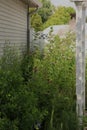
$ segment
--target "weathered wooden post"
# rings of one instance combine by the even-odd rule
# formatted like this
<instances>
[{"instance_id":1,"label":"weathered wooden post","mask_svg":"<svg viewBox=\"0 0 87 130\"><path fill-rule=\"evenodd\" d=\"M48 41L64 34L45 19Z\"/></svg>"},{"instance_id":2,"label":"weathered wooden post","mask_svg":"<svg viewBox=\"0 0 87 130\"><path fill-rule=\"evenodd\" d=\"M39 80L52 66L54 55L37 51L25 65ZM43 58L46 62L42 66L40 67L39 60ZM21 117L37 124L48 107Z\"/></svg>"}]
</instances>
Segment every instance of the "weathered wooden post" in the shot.
<instances>
[{"instance_id":1,"label":"weathered wooden post","mask_svg":"<svg viewBox=\"0 0 87 130\"><path fill-rule=\"evenodd\" d=\"M85 13L86 11L85 0L70 0L74 2L75 2L76 8L76 95L77 99L76 108L77 114L80 122L80 126L82 123L82 119L81 119L84 113L85 107L85 22L86 18Z\"/></svg>"}]
</instances>

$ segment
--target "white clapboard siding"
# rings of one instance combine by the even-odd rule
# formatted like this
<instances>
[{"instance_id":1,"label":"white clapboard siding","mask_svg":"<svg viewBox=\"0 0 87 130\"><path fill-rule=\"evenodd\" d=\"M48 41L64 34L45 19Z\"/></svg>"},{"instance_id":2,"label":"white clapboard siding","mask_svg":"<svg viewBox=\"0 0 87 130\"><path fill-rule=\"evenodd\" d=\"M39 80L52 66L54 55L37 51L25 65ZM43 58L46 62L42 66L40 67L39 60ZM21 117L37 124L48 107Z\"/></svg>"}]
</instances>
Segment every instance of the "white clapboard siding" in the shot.
<instances>
[{"instance_id":1,"label":"white clapboard siding","mask_svg":"<svg viewBox=\"0 0 87 130\"><path fill-rule=\"evenodd\" d=\"M27 47L27 6L20 0L0 0L0 54L1 56L3 52L3 48L6 46L4 45L8 43L12 46L16 46L15 47L19 48L20 52L24 50L23 49L25 50Z\"/></svg>"}]
</instances>

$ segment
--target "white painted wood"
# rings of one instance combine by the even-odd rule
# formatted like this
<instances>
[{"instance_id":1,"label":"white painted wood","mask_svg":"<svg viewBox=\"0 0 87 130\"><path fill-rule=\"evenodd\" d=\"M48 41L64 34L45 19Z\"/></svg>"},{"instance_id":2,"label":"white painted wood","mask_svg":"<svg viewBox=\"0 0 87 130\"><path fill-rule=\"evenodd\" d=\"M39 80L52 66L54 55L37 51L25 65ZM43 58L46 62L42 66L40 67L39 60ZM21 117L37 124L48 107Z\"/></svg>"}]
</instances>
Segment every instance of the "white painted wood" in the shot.
<instances>
[{"instance_id":1,"label":"white painted wood","mask_svg":"<svg viewBox=\"0 0 87 130\"><path fill-rule=\"evenodd\" d=\"M86 14L86 4L85 6L86 2L85 4L84 1L87 2L86 0L73 0L71 1L75 2L76 6L76 93L77 99L76 108L79 121L79 125L83 126L82 125L83 121L82 120L83 114L84 116L85 108L85 30ZM82 130L80 126L79 129L79 130L81 129Z\"/></svg>"},{"instance_id":2,"label":"white painted wood","mask_svg":"<svg viewBox=\"0 0 87 130\"><path fill-rule=\"evenodd\" d=\"M76 2L76 9L77 7L76 15L77 13L76 18L76 35L77 33L76 40L76 87L77 103L77 113L79 117L83 116L83 114L85 107L85 100L84 102L85 96L84 98L85 94L85 88L84 90L85 86L85 59L84 61L85 57L85 22L84 24L85 20L85 15L84 17L85 13L85 9L86 8L82 7L82 2Z\"/></svg>"}]
</instances>

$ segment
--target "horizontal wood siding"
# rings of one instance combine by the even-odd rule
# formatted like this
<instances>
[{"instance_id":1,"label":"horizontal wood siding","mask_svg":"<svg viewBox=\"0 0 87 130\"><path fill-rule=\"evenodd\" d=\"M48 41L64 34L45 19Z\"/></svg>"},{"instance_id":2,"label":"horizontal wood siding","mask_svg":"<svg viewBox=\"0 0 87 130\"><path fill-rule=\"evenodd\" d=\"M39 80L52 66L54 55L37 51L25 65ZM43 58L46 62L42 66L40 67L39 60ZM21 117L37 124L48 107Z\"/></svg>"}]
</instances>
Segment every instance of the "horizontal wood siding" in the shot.
<instances>
[{"instance_id":1,"label":"horizontal wood siding","mask_svg":"<svg viewBox=\"0 0 87 130\"><path fill-rule=\"evenodd\" d=\"M27 45L27 9L26 5L22 2L20 1L22 0L0 0L0 54L2 54L4 46L9 43L11 46L15 46L15 47L19 48L19 51L24 51L26 49Z\"/></svg>"}]
</instances>

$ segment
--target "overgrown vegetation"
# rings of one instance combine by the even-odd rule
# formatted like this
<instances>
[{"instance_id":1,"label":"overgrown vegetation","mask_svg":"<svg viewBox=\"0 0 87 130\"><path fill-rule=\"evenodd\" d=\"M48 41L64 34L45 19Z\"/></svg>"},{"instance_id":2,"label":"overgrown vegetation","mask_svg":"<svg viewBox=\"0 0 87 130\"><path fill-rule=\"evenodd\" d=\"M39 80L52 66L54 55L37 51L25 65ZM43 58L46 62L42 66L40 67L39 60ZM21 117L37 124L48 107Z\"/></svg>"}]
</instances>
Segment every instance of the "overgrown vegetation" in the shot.
<instances>
[{"instance_id":1,"label":"overgrown vegetation","mask_svg":"<svg viewBox=\"0 0 87 130\"><path fill-rule=\"evenodd\" d=\"M33 77L32 86L35 86L36 91L37 95L39 95L40 108L42 108L42 110L45 110L46 108L47 114L44 120L44 130L46 129L53 130L71 130L76 129L76 121L75 108L76 110L75 103L76 99L75 98L75 48L74 43L75 37L71 34L67 34L66 38L61 39L57 37L55 37L55 39L51 41L51 44L46 48L43 59L42 59L35 57L34 62L34 72Z\"/></svg>"},{"instance_id":2,"label":"overgrown vegetation","mask_svg":"<svg viewBox=\"0 0 87 130\"><path fill-rule=\"evenodd\" d=\"M39 116L40 114L37 107L37 99L34 93L29 90L29 86L26 84L25 79L25 77L28 75L24 75L23 69L23 65L21 70L21 63L20 58L12 48L6 47L6 48L0 62L0 130L24 130L24 129L28 130L32 130L35 122L41 116ZM26 62L25 65L24 67L26 66ZM26 59L24 60L26 61Z\"/></svg>"},{"instance_id":3,"label":"overgrown vegetation","mask_svg":"<svg viewBox=\"0 0 87 130\"><path fill-rule=\"evenodd\" d=\"M6 48L6 49L2 58L1 57L0 66L0 130L30 130L37 129L37 127L42 130L76 130L77 128L76 108L75 101L76 103L75 94L75 47L74 42L75 44L75 39L74 35L69 33L68 35L67 33L66 38L64 38L60 39L58 36L53 39L51 39L50 44L45 48L44 53L43 55L40 55L38 51L35 53L28 56L26 54L23 59L20 60L20 58L12 49Z\"/></svg>"}]
</instances>

